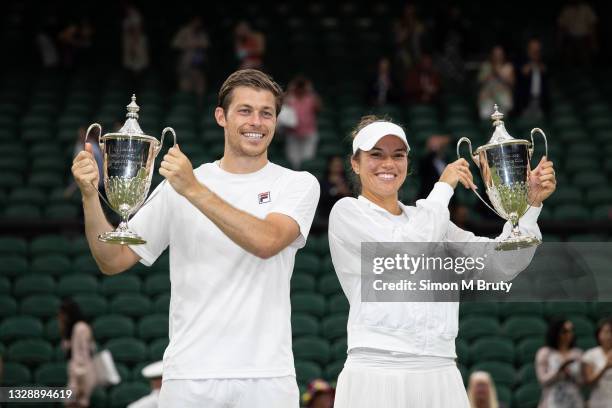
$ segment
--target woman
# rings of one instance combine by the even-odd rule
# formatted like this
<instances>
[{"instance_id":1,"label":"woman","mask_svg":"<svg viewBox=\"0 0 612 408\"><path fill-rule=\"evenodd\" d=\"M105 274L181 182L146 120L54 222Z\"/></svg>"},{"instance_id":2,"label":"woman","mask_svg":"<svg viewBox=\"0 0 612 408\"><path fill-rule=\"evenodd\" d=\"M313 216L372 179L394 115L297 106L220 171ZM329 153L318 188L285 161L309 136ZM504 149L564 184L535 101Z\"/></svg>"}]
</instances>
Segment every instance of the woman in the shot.
<instances>
[{"instance_id":1,"label":"woman","mask_svg":"<svg viewBox=\"0 0 612 408\"><path fill-rule=\"evenodd\" d=\"M504 49L499 45L494 47L491 51L489 59L482 63L478 77L478 80L481 85L479 96L479 110L481 119L488 119L491 113L491 106L497 104L502 111L508 113L511 111L514 105L513 98L513 90L515 82L515 74L513 65L506 60Z\"/></svg>"},{"instance_id":2,"label":"woman","mask_svg":"<svg viewBox=\"0 0 612 408\"><path fill-rule=\"evenodd\" d=\"M538 408L582 408L584 405L580 391L580 361L582 354L581 350L575 347L575 339L572 322L568 320L555 320L549 326L546 338L547 345L538 350L535 361L537 378L542 387L542 392Z\"/></svg>"},{"instance_id":3,"label":"woman","mask_svg":"<svg viewBox=\"0 0 612 408\"><path fill-rule=\"evenodd\" d=\"M91 328L86 322L81 313L79 306L73 300L67 299L62 302L58 315L58 322L62 340L61 345L66 354L68 361L68 387L73 391L74 397L67 403L67 407L81 408L89 406L90 397L96 384L96 379L92 357L95 346Z\"/></svg>"},{"instance_id":4,"label":"woman","mask_svg":"<svg viewBox=\"0 0 612 408\"><path fill-rule=\"evenodd\" d=\"M482 371L475 371L470 375L467 392L471 408L498 408L499 406L496 389L489 373Z\"/></svg>"},{"instance_id":5,"label":"woman","mask_svg":"<svg viewBox=\"0 0 612 408\"><path fill-rule=\"evenodd\" d=\"M600 321L597 328L596 336L599 346L589 350L583 355L582 362L582 371L585 384L592 387L589 402L589 408L602 408L609 407L612 400L612 318L607 318Z\"/></svg>"},{"instance_id":6,"label":"woman","mask_svg":"<svg viewBox=\"0 0 612 408\"><path fill-rule=\"evenodd\" d=\"M359 199L345 198L338 201L332 210L329 221L329 237L332 260L341 284L350 304L348 327L348 358L337 382L335 408L386 407L424 407L431 408L454 407L469 407L466 391L455 362L455 341L458 323L458 302L429 303L425 302L361 302L361 242L491 242L486 238L480 238L460 229L449 221L448 203L457 184L472 188L473 180L466 161L461 159L447 165L440 178L427 198L416 202L416 207L408 207L398 201L398 192L407 175L409 146L403 129L394 123L371 116L363 118L353 133L353 152L350 163L361 184ZM543 161L532 173L532 198L535 205L521 218L520 230L540 236L536 222L542 200L553 192L555 184L552 162ZM511 232L511 227L506 223L501 239Z\"/></svg>"}]
</instances>

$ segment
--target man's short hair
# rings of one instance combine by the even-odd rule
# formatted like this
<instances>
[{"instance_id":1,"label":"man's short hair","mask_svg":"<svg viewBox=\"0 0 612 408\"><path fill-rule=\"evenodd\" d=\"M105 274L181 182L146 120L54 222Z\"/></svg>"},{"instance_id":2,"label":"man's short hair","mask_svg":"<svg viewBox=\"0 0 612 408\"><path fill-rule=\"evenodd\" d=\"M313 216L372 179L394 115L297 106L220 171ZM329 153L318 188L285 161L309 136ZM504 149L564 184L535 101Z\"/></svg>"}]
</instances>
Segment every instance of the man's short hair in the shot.
<instances>
[{"instance_id":1,"label":"man's short hair","mask_svg":"<svg viewBox=\"0 0 612 408\"><path fill-rule=\"evenodd\" d=\"M222 108L226 111L231 103L234 89L238 87L247 87L259 90L266 90L271 92L275 98L276 116L280 113L283 100L283 91L280 85L275 82L270 76L256 69L243 69L232 73L225 81L221 87L218 96L218 106Z\"/></svg>"}]
</instances>

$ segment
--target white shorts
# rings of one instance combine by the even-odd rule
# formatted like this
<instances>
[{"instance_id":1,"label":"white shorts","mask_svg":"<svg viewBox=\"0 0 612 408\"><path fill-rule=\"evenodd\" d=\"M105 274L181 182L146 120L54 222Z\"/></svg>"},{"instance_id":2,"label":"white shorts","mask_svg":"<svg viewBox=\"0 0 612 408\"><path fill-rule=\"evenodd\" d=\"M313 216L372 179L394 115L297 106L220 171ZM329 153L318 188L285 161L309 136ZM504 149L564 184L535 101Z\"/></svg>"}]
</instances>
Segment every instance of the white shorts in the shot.
<instances>
[{"instance_id":1,"label":"white shorts","mask_svg":"<svg viewBox=\"0 0 612 408\"><path fill-rule=\"evenodd\" d=\"M396 408L469 408L470 406L460 373L453 359L434 357L417 357L415 361L391 361L386 358L379 360L349 354L344 367L338 378L334 408L369 408L373 407Z\"/></svg>"},{"instance_id":2,"label":"white shorts","mask_svg":"<svg viewBox=\"0 0 612 408\"><path fill-rule=\"evenodd\" d=\"M299 390L294 376L245 379L213 379L191 380L175 380L171 379L163 381L158 404L159 408L254 408L299 408Z\"/></svg>"}]
</instances>

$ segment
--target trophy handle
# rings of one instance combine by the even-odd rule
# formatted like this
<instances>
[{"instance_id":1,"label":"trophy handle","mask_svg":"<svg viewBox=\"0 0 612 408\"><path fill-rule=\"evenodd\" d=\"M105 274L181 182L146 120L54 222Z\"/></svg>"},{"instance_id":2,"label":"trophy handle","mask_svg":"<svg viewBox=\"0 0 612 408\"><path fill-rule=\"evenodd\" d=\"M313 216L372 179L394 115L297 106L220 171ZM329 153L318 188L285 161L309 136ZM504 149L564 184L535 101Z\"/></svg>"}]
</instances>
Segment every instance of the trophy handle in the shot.
<instances>
[{"instance_id":1,"label":"trophy handle","mask_svg":"<svg viewBox=\"0 0 612 408\"><path fill-rule=\"evenodd\" d=\"M162 132L160 144L158 149L158 153L160 149L161 150L162 147L164 142L164 137L167 132L169 132L172 134L173 138L173 146L175 146L177 142L176 141L176 134L173 128L169 127L165 127Z\"/></svg>"},{"instance_id":2,"label":"trophy handle","mask_svg":"<svg viewBox=\"0 0 612 408\"><path fill-rule=\"evenodd\" d=\"M98 143L100 146L101 150L103 150L103 143L100 138L102 134L102 129L101 125L97 123L92 123L88 128L85 135L84 144L86 143L89 137L89 135L92 129L97 128L99 129L98 138Z\"/></svg>"},{"instance_id":3,"label":"trophy handle","mask_svg":"<svg viewBox=\"0 0 612 408\"><path fill-rule=\"evenodd\" d=\"M531 139L531 147L529 148L530 158L530 160L533 155L534 149L534 141L533 137L535 133L538 133L543 137L545 146L545 155L548 159L548 150L547 139L545 133L539 128L533 128L530 133Z\"/></svg>"},{"instance_id":4,"label":"trophy handle","mask_svg":"<svg viewBox=\"0 0 612 408\"><path fill-rule=\"evenodd\" d=\"M470 139L466 137L461 137L457 143L457 154L458 158L461 158L460 147L463 142L467 142L470 150L470 156L480 170L480 165L478 156L475 156L472 149L472 145ZM503 219L505 218L497 211L488 204L474 188L470 188L474 193L488 208Z\"/></svg>"}]
</instances>

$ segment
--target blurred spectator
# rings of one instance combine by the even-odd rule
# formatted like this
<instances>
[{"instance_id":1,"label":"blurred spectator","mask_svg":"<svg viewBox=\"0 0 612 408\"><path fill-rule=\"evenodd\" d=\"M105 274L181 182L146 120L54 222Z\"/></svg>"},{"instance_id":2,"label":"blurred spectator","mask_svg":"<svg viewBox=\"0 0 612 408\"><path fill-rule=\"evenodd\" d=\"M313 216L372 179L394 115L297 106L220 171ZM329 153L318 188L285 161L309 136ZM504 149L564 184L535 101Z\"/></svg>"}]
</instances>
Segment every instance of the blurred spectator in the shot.
<instances>
[{"instance_id":1,"label":"blurred spectator","mask_svg":"<svg viewBox=\"0 0 612 408\"><path fill-rule=\"evenodd\" d=\"M55 39L55 35L53 27L53 18L49 17L36 36L36 42L38 49L41 63L44 68L56 68L59 64L59 55Z\"/></svg>"},{"instance_id":2,"label":"blurred spectator","mask_svg":"<svg viewBox=\"0 0 612 408\"><path fill-rule=\"evenodd\" d=\"M333 408L334 398L334 390L329 383L321 379L315 379L308 384L307 391L302 396L302 406L309 408Z\"/></svg>"},{"instance_id":3,"label":"blurred spectator","mask_svg":"<svg viewBox=\"0 0 612 408\"><path fill-rule=\"evenodd\" d=\"M598 17L592 7L584 0L569 0L562 9L559 16L558 21L559 34L558 35L559 48L563 56L564 63L568 66L581 66L590 65L593 56L597 50L598 46L596 31L596 26L598 21Z\"/></svg>"},{"instance_id":4,"label":"blurred spectator","mask_svg":"<svg viewBox=\"0 0 612 408\"><path fill-rule=\"evenodd\" d=\"M150 380L151 393L133 402L126 407L128 408L157 408L158 406L159 395L162 384L163 365L163 361L158 361L144 367L141 372L143 377L144 377Z\"/></svg>"},{"instance_id":5,"label":"blurred spectator","mask_svg":"<svg viewBox=\"0 0 612 408\"><path fill-rule=\"evenodd\" d=\"M295 169L299 169L302 162L314 158L316 151L318 139L317 122L317 114L321 108L321 102L319 97L313 88L312 83L309 79L300 75L294 78L289 84L285 103L293 109L296 115L297 123L295 127L286 129L286 155L291 165Z\"/></svg>"},{"instance_id":6,"label":"blurred spectator","mask_svg":"<svg viewBox=\"0 0 612 408\"><path fill-rule=\"evenodd\" d=\"M71 68L87 63L90 59L90 53L93 37L95 31L93 26L87 18L83 18L79 23L73 22L68 24L58 35L62 59L62 63L64 67Z\"/></svg>"},{"instance_id":7,"label":"blurred spectator","mask_svg":"<svg viewBox=\"0 0 612 408\"><path fill-rule=\"evenodd\" d=\"M149 64L149 57L148 40L143 28L142 16L139 10L132 5L127 5L123 22L123 36L122 40L123 50L123 64L126 69L137 75L147 68Z\"/></svg>"},{"instance_id":8,"label":"blurred spectator","mask_svg":"<svg viewBox=\"0 0 612 408\"><path fill-rule=\"evenodd\" d=\"M437 19L436 30L437 37L435 41L437 52L435 60L445 85L454 86L461 86L465 78L464 60L465 46L469 23L465 19L459 6L455 5L447 5L444 9L442 15Z\"/></svg>"},{"instance_id":9,"label":"blurred spectator","mask_svg":"<svg viewBox=\"0 0 612 408\"><path fill-rule=\"evenodd\" d=\"M478 103L479 107L479 112L481 119L488 119L492 113L494 104L498 105L501 112L508 115L514 106L513 99L513 89L515 81L515 76L514 69L511 63L506 60L504 49L498 45L492 48L489 59L482 63L478 77L480 87Z\"/></svg>"},{"instance_id":10,"label":"blurred spectator","mask_svg":"<svg viewBox=\"0 0 612 408\"><path fill-rule=\"evenodd\" d=\"M378 61L376 73L371 80L368 90L368 103L375 106L383 106L397 101L397 90L394 83L392 74L390 58L384 57Z\"/></svg>"},{"instance_id":11,"label":"blurred spectator","mask_svg":"<svg viewBox=\"0 0 612 408\"><path fill-rule=\"evenodd\" d=\"M327 167L324 178L321 182L321 197L319 203L319 214L327 218L335 202L342 198L351 196L350 184L344 166L344 160L339 156L333 156L328 159Z\"/></svg>"},{"instance_id":12,"label":"blurred spectator","mask_svg":"<svg viewBox=\"0 0 612 408\"><path fill-rule=\"evenodd\" d=\"M209 46L209 38L203 27L202 19L198 16L195 16L175 34L172 44L173 48L180 50L181 54L178 61L177 69L179 80L179 88L185 92L193 92L197 95L199 104L202 105L206 85L205 70L208 63L207 50Z\"/></svg>"},{"instance_id":13,"label":"blurred spectator","mask_svg":"<svg viewBox=\"0 0 612 408\"><path fill-rule=\"evenodd\" d=\"M527 60L521 65L519 65L515 99L516 103L515 110L517 114L521 114L525 117L541 119L548 110L549 97L548 84L548 70L542 59L542 46L540 40L536 39L530 39L527 45Z\"/></svg>"},{"instance_id":14,"label":"blurred spectator","mask_svg":"<svg viewBox=\"0 0 612 408\"><path fill-rule=\"evenodd\" d=\"M546 345L538 350L535 361L537 378L543 390L538 408L582 408L584 404L580 390L580 362L582 355L581 350L575 347L575 338L573 324L570 320L555 320L549 326L546 338Z\"/></svg>"},{"instance_id":15,"label":"blurred spectator","mask_svg":"<svg viewBox=\"0 0 612 408\"><path fill-rule=\"evenodd\" d=\"M436 100L440 90L441 84L440 76L433 64L433 60L430 54L423 53L417 65L410 69L407 76L406 85L406 94L409 101L416 103L431 103Z\"/></svg>"},{"instance_id":16,"label":"blurred spectator","mask_svg":"<svg viewBox=\"0 0 612 408\"><path fill-rule=\"evenodd\" d=\"M586 351L582 358L583 368L582 366L585 384L592 387L588 407L591 408L609 408L612 401L612 318L601 319L598 325L596 333L596 338L599 346Z\"/></svg>"},{"instance_id":17,"label":"blurred spectator","mask_svg":"<svg viewBox=\"0 0 612 408\"><path fill-rule=\"evenodd\" d=\"M263 33L253 30L247 22L242 21L235 27L235 53L238 60L240 69L252 68L257 69L261 69L263 65L263 57L265 53L265 37Z\"/></svg>"},{"instance_id":18,"label":"blurred spectator","mask_svg":"<svg viewBox=\"0 0 612 408\"><path fill-rule=\"evenodd\" d=\"M99 178L99 182L97 187L100 193L104 194L103 167L103 155L99 143L99 139L102 135L97 136L97 130L92 130L87 141L85 141L86 132L86 128L82 126L78 130L74 146L73 157L76 157L85 147L85 142L90 143L92 147L92 154L93 154L97 164L100 177ZM74 178L71 178L71 182L64 192L64 197L70 197L78 188Z\"/></svg>"},{"instance_id":19,"label":"blurred spectator","mask_svg":"<svg viewBox=\"0 0 612 408\"><path fill-rule=\"evenodd\" d=\"M74 399L65 406L69 407L80 408L89 407L90 397L96 384L96 378L93 361L92 357L95 345L91 328L82 315L79 306L73 301L69 299L65 299L62 303L58 315L58 324L61 336L61 348L65 352L68 362L68 383L67 387L73 391Z\"/></svg>"},{"instance_id":20,"label":"blurred spectator","mask_svg":"<svg viewBox=\"0 0 612 408\"><path fill-rule=\"evenodd\" d=\"M500 406L499 402L498 402L496 389L489 373L482 371L475 371L470 375L468 384L467 393L471 408L499 408Z\"/></svg>"},{"instance_id":21,"label":"blurred spectator","mask_svg":"<svg viewBox=\"0 0 612 408\"><path fill-rule=\"evenodd\" d=\"M395 22L394 29L395 41L398 61L400 65L402 73L405 73L420 59L422 37L425 31L425 26L418 18L415 5L411 3L407 3L404 7L402 16Z\"/></svg>"},{"instance_id":22,"label":"blurred spectator","mask_svg":"<svg viewBox=\"0 0 612 408\"><path fill-rule=\"evenodd\" d=\"M438 182L441 175L448 163L446 159L446 149L450 142L450 136L446 135L431 135L426 142L426 154L419 159L418 168L418 175L420 179L420 188L416 199L426 198L432 190L436 182Z\"/></svg>"}]
</instances>

